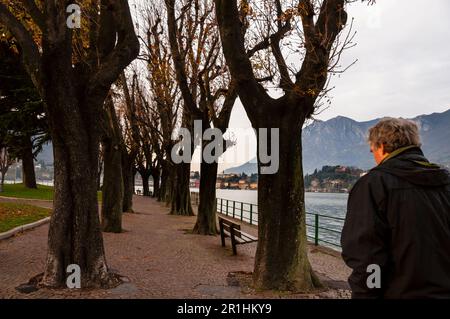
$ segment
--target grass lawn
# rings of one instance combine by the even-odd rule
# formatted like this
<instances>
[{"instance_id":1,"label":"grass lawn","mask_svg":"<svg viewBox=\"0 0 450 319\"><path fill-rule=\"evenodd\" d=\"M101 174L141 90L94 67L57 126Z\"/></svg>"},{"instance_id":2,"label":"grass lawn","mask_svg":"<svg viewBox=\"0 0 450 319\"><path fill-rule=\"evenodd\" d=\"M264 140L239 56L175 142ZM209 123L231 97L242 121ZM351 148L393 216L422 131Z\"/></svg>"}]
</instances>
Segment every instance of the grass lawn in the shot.
<instances>
[{"instance_id":1,"label":"grass lawn","mask_svg":"<svg viewBox=\"0 0 450 319\"><path fill-rule=\"evenodd\" d=\"M3 192L0 193L0 196L8 197L21 198L34 199L49 200L53 200L54 191L52 186L37 185L38 189L30 189L26 188L23 184L5 184L3 188ZM101 192L98 192L98 200L101 201Z\"/></svg>"},{"instance_id":2,"label":"grass lawn","mask_svg":"<svg viewBox=\"0 0 450 319\"><path fill-rule=\"evenodd\" d=\"M0 203L0 233L5 232L16 227L34 222L42 219L46 217L50 216L52 210L24 204L8 203Z\"/></svg>"}]
</instances>

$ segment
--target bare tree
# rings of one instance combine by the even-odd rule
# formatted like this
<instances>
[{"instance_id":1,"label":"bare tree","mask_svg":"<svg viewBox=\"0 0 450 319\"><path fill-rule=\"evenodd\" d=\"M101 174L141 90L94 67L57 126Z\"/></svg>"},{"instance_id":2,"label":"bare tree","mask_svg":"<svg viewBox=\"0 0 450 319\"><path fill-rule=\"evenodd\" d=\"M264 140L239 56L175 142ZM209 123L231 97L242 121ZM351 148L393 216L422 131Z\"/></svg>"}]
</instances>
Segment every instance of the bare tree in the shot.
<instances>
[{"instance_id":1,"label":"bare tree","mask_svg":"<svg viewBox=\"0 0 450 319\"><path fill-rule=\"evenodd\" d=\"M189 194L189 168L184 183L180 183L180 177L185 177L186 173L182 166L174 163L171 158L171 151L175 143L172 137L183 116L181 110L182 99L176 77L169 47L167 31L164 27L162 11L164 6L157 2L143 8L145 23L145 34L142 35L141 40L145 47L145 52L143 58L146 62L149 73L148 77L149 91L148 95L141 94L145 110L143 120L147 128L151 128L150 134L154 150L157 157L157 162L161 170L161 180L159 196L159 200L164 201L171 206L171 212L177 212L181 214L193 214L188 198Z\"/></svg>"},{"instance_id":2,"label":"bare tree","mask_svg":"<svg viewBox=\"0 0 450 319\"><path fill-rule=\"evenodd\" d=\"M122 159L124 144L123 138L112 95L110 94L107 98L105 104L102 121L101 121L103 132L101 140L103 153L104 171L102 194L101 226L103 231L108 232L120 233L122 230L122 217L123 207L124 189Z\"/></svg>"},{"instance_id":3,"label":"bare tree","mask_svg":"<svg viewBox=\"0 0 450 319\"><path fill-rule=\"evenodd\" d=\"M66 9L73 2L69 0L39 2L40 6L33 0L25 1L14 1L18 6L10 5L11 1L1 0L0 5L0 21L14 36L21 49L24 65L44 101L54 148L55 172L55 192L53 210L48 239L48 251L45 272L39 285L55 287L64 285L67 266L74 263L80 266L82 287L93 287L114 285L118 282L117 277L108 272L98 214L97 187L98 160L101 131L99 125L105 100L111 86L130 62L139 54L139 43L135 33L127 0L99 0L79 2L83 10L82 25L80 29L71 29L66 25L67 18ZM24 15L29 15L38 31L32 33L25 23L31 19L23 19ZM22 6L26 9L15 15Z\"/></svg>"},{"instance_id":4,"label":"bare tree","mask_svg":"<svg viewBox=\"0 0 450 319\"><path fill-rule=\"evenodd\" d=\"M347 15L345 9L346 0L310 0L288 1L275 0L247 1L227 0L215 0L217 21L219 25L223 49L232 77L236 81L238 93L253 127L257 129L262 128L279 128L279 168L275 174L261 174L265 165L258 154L258 171L259 175L258 192L258 228L259 238L255 262L254 277L255 287L263 289L298 290L309 290L320 285L310 266L307 255L307 247L301 137L304 121L312 116L317 107L317 100L323 92L327 82L328 76L342 51L349 43L338 38L347 21ZM267 89L272 84L281 97L277 98L270 96ZM289 58L293 62L290 66L286 57L291 49L295 52ZM265 86L261 83L263 79L269 80ZM269 135L269 152L272 137ZM258 141L261 134L257 131ZM258 142L258 151L262 148Z\"/></svg>"},{"instance_id":5,"label":"bare tree","mask_svg":"<svg viewBox=\"0 0 450 319\"><path fill-rule=\"evenodd\" d=\"M124 188L123 212L133 212L133 208L132 199L134 192L136 169L136 158L140 149L140 137L139 124L136 111L137 105L139 99L137 91L137 77L134 73L128 76L123 72L120 77L120 84L122 88L123 96L123 119L124 123L123 127L124 145L122 149L122 164Z\"/></svg>"},{"instance_id":6,"label":"bare tree","mask_svg":"<svg viewBox=\"0 0 450 319\"><path fill-rule=\"evenodd\" d=\"M236 87L229 77L219 43L219 34L213 13L214 9L213 3L209 1L187 0L182 2L177 6L174 0L166 0L167 14L167 25L170 45L177 79L184 102L184 109L188 127L192 130L194 120L200 120L202 124L202 152L212 142L203 138L203 133L209 128L213 127L219 129L222 133L226 132L232 108L237 97ZM196 224L193 231L200 234L213 235L217 234L216 219L216 197L215 190L218 165L217 161L210 163L202 160L200 178L200 199ZM222 148L216 156L220 156L226 148Z\"/></svg>"}]
</instances>

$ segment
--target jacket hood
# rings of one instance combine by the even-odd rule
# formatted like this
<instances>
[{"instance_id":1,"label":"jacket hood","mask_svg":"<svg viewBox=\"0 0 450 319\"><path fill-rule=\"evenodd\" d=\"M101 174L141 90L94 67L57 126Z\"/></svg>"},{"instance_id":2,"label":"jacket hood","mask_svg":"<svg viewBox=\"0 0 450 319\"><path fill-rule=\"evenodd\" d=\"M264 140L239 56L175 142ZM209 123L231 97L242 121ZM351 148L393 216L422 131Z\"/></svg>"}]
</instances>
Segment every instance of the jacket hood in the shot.
<instances>
[{"instance_id":1,"label":"jacket hood","mask_svg":"<svg viewBox=\"0 0 450 319\"><path fill-rule=\"evenodd\" d=\"M407 148L397 150L395 156L390 156L372 170L379 170L394 175L411 183L417 185L431 187L436 187L448 185L450 184L450 173L445 169L435 164L429 162L424 156L422 150L418 147L405 147Z\"/></svg>"}]
</instances>

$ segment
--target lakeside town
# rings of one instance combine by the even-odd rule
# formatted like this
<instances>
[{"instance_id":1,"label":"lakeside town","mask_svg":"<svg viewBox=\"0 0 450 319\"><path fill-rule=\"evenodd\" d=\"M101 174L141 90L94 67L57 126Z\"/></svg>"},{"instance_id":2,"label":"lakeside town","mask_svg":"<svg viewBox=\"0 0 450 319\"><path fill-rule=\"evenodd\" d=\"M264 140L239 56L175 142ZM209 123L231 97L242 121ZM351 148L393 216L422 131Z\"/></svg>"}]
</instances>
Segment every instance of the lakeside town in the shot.
<instances>
[{"instance_id":1,"label":"lakeside town","mask_svg":"<svg viewBox=\"0 0 450 319\"><path fill-rule=\"evenodd\" d=\"M359 178L365 175L368 171L353 167L339 165L337 166L324 166L319 170L316 169L312 174L305 175L304 179L306 192L326 193L348 193ZM258 190L258 174L234 173L225 174L223 172L217 175L216 189L247 190ZM43 161L39 161L35 163L36 180L46 183L52 183L54 170L52 164L47 164ZM22 181L22 168L20 162L12 165L5 176L6 182L11 183ZM200 174L197 170L190 173L190 188L199 188L200 184ZM135 185L142 186L142 180L139 174L136 174L135 181ZM150 178L150 186L152 186L152 181Z\"/></svg>"},{"instance_id":2,"label":"lakeside town","mask_svg":"<svg viewBox=\"0 0 450 319\"><path fill-rule=\"evenodd\" d=\"M367 171L358 168L338 165L339 166L323 166L321 170L315 170L314 173L305 175L304 179L306 192L339 193L348 193L359 178L365 175ZM246 190L258 190L258 174L254 174L248 175L244 173L240 174L232 173L227 174L223 173L217 175L216 189L223 189ZM199 188L200 182L200 176L199 172L191 172L190 179L190 188Z\"/></svg>"}]
</instances>

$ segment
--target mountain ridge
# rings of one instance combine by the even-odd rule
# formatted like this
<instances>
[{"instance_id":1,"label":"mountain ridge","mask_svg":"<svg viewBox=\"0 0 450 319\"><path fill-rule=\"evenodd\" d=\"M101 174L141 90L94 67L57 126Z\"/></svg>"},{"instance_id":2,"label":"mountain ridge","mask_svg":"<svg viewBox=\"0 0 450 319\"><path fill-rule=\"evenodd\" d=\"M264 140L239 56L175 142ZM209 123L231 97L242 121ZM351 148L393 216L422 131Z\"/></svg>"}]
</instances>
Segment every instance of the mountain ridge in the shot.
<instances>
[{"instance_id":1,"label":"mountain ridge","mask_svg":"<svg viewBox=\"0 0 450 319\"><path fill-rule=\"evenodd\" d=\"M309 173L326 165L337 165L354 166L363 169L369 169L375 165L367 143L367 132L369 128L377 123L381 118L360 122L344 116L338 116L326 121L315 121L304 128L302 133L303 153L303 160L304 174ZM437 112L419 115L411 119L419 124L423 151L430 161L449 167L450 163L450 109L442 113ZM242 165L225 170L225 173L242 173L251 174L257 172L256 158Z\"/></svg>"}]
</instances>

